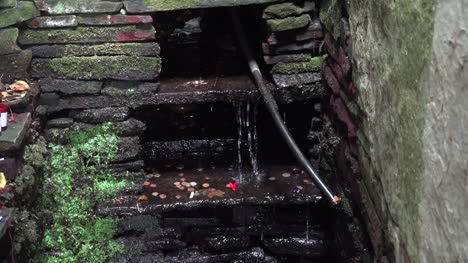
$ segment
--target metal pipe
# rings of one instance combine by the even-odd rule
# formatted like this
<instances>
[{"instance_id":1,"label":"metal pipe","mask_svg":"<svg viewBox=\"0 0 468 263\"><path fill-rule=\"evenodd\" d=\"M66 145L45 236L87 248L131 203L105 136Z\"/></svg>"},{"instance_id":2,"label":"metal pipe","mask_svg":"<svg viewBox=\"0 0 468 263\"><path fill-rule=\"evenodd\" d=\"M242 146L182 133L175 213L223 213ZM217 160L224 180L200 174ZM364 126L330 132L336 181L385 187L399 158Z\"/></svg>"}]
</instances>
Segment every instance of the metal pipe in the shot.
<instances>
[{"instance_id":1,"label":"metal pipe","mask_svg":"<svg viewBox=\"0 0 468 263\"><path fill-rule=\"evenodd\" d=\"M272 94L266 86L261 72L253 56L247 41L235 8L229 8L229 13L232 19L236 35L242 50L248 62L249 67L252 74L261 94L263 97L268 110L273 118L274 122L279 129L281 134L286 141L289 147L298 161L302 164L308 174L326 197L334 204L339 204L340 198L332 193L312 167L308 160L301 151L289 132L280 115L278 110L278 106Z\"/></svg>"}]
</instances>

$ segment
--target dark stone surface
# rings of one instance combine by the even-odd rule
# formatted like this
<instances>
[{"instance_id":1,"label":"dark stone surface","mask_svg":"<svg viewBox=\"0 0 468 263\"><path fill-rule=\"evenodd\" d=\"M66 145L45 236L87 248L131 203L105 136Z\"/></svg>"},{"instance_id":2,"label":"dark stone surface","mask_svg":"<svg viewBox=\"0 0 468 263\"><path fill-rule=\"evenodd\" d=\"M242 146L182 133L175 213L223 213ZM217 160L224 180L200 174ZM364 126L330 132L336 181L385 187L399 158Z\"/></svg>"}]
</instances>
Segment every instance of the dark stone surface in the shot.
<instances>
[{"instance_id":1,"label":"dark stone surface","mask_svg":"<svg viewBox=\"0 0 468 263\"><path fill-rule=\"evenodd\" d=\"M72 118L58 118L56 119L52 119L47 121L46 126L46 128L50 129L51 128L59 128L61 129L70 127L73 123L74 122Z\"/></svg>"},{"instance_id":2,"label":"dark stone surface","mask_svg":"<svg viewBox=\"0 0 468 263\"><path fill-rule=\"evenodd\" d=\"M160 86L159 82L154 83L150 82L128 81L111 81L106 83L101 93L107 95L115 97L120 97L125 96L127 97L131 95L140 95L156 93L159 90Z\"/></svg>"},{"instance_id":3,"label":"dark stone surface","mask_svg":"<svg viewBox=\"0 0 468 263\"><path fill-rule=\"evenodd\" d=\"M16 208L4 208L0 209L0 216L4 217L2 218L4 219L0 221L0 239L2 239L5 234L10 227L12 225L16 210Z\"/></svg>"},{"instance_id":4,"label":"dark stone surface","mask_svg":"<svg viewBox=\"0 0 468 263\"><path fill-rule=\"evenodd\" d=\"M127 162L135 159L140 155L141 151L140 138L138 137L121 137L120 139L119 146L119 150L117 155L113 160L114 163L121 162Z\"/></svg>"},{"instance_id":5,"label":"dark stone surface","mask_svg":"<svg viewBox=\"0 0 468 263\"><path fill-rule=\"evenodd\" d=\"M41 105L45 105L49 106L48 109L49 109L59 103L60 97L57 93L42 93L39 98L39 99L38 103Z\"/></svg>"},{"instance_id":6,"label":"dark stone surface","mask_svg":"<svg viewBox=\"0 0 468 263\"><path fill-rule=\"evenodd\" d=\"M177 239L167 238L158 238L160 239L154 241L150 241L145 244L146 245L146 249L150 251L169 250L175 250L183 248L187 245L186 243L182 241Z\"/></svg>"},{"instance_id":7,"label":"dark stone surface","mask_svg":"<svg viewBox=\"0 0 468 263\"><path fill-rule=\"evenodd\" d=\"M122 235L136 235L153 234L158 237L161 231L159 227L159 221L158 217L154 216L146 215L141 215L137 216L128 217L120 219L117 223L117 229L115 234L119 236Z\"/></svg>"},{"instance_id":8,"label":"dark stone surface","mask_svg":"<svg viewBox=\"0 0 468 263\"><path fill-rule=\"evenodd\" d=\"M326 248L325 242L323 239L311 237L307 238L265 238L264 243L265 247L271 252L275 254L287 254L300 256L311 257L319 257L323 256Z\"/></svg>"},{"instance_id":9,"label":"dark stone surface","mask_svg":"<svg viewBox=\"0 0 468 263\"><path fill-rule=\"evenodd\" d=\"M188 253L188 255L176 257L167 256L164 260L168 263L212 263L227 262L231 262L237 260L242 260L250 262L261 262L265 257L264 251L258 247L250 250L225 254L211 255L198 255L194 257L192 253Z\"/></svg>"},{"instance_id":10,"label":"dark stone surface","mask_svg":"<svg viewBox=\"0 0 468 263\"><path fill-rule=\"evenodd\" d=\"M40 28L55 28L70 27L74 27L78 25L77 18L75 15L69 15L65 16L43 16L34 18L28 22L28 27L31 28L35 29Z\"/></svg>"},{"instance_id":11,"label":"dark stone surface","mask_svg":"<svg viewBox=\"0 0 468 263\"><path fill-rule=\"evenodd\" d=\"M36 78L44 78L49 77L63 79L90 80L112 79L121 80L151 80L156 78L159 74L161 70L161 59L157 57L115 56L102 56L98 57L69 57L46 59L41 59L37 58L32 60L31 69L31 75Z\"/></svg>"},{"instance_id":12,"label":"dark stone surface","mask_svg":"<svg viewBox=\"0 0 468 263\"><path fill-rule=\"evenodd\" d=\"M237 149L237 140L233 139L214 139L210 140L189 140L167 141L151 141L145 142L143 146L145 155L147 159L156 161L165 160L174 160L192 158L210 158L217 157L232 153Z\"/></svg>"},{"instance_id":13,"label":"dark stone surface","mask_svg":"<svg viewBox=\"0 0 468 263\"><path fill-rule=\"evenodd\" d=\"M122 122L114 122L114 127L118 128L117 134L120 136L138 136L142 134L143 134L146 129L146 125L142 122L136 119L132 118Z\"/></svg>"},{"instance_id":14,"label":"dark stone surface","mask_svg":"<svg viewBox=\"0 0 468 263\"><path fill-rule=\"evenodd\" d=\"M263 53L269 55L273 55L289 53L293 53L309 51L314 49L318 49L321 45L321 41L319 40L309 40L311 41L297 42L289 44L284 44L276 45L272 46L267 43L266 42L262 43L262 47Z\"/></svg>"},{"instance_id":15,"label":"dark stone surface","mask_svg":"<svg viewBox=\"0 0 468 263\"><path fill-rule=\"evenodd\" d=\"M31 113L23 113L16 116L16 122L9 122L7 130L3 131L0 137L0 152L2 153L16 151L20 150L24 143L25 136L32 122Z\"/></svg>"},{"instance_id":16,"label":"dark stone surface","mask_svg":"<svg viewBox=\"0 0 468 263\"><path fill-rule=\"evenodd\" d=\"M146 56L155 56L160 54L160 48L158 44L154 42L150 42L148 43L108 43L93 45L78 45L74 44L62 45L45 45L33 46L29 48L32 52L33 57L44 58L48 58L72 56L90 56L123 55Z\"/></svg>"},{"instance_id":17,"label":"dark stone surface","mask_svg":"<svg viewBox=\"0 0 468 263\"><path fill-rule=\"evenodd\" d=\"M82 0L64 0L60 1L54 0L34 0L34 2L39 9L48 13L49 14L65 14L88 13L114 13L119 11L124 5L120 2L104 1Z\"/></svg>"},{"instance_id":18,"label":"dark stone surface","mask_svg":"<svg viewBox=\"0 0 468 263\"><path fill-rule=\"evenodd\" d=\"M13 181L16 177L18 174L18 166L15 158L5 158L4 160L0 160L0 171L4 173L5 176L8 181Z\"/></svg>"},{"instance_id":19,"label":"dark stone surface","mask_svg":"<svg viewBox=\"0 0 468 263\"><path fill-rule=\"evenodd\" d=\"M17 80L23 80L29 77L27 70L30 64L32 56L31 51L23 50L22 52L6 55L0 56L0 71L3 76L1 81L4 83L11 83Z\"/></svg>"},{"instance_id":20,"label":"dark stone surface","mask_svg":"<svg viewBox=\"0 0 468 263\"><path fill-rule=\"evenodd\" d=\"M130 16L120 14L112 15L103 14L101 15L80 15L78 18L78 23L84 25L112 25L131 24L152 23L153 21L152 17L147 15L128 15Z\"/></svg>"},{"instance_id":21,"label":"dark stone surface","mask_svg":"<svg viewBox=\"0 0 468 263\"><path fill-rule=\"evenodd\" d=\"M306 28L290 32L280 33L276 32L271 34L267 39L268 44L273 45L283 44L288 43L295 42L304 41L312 39L319 39L323 38L323 33L321 25L319 19L314 19Z\"/></svg>"},{"instance_id":22,"label":"dark stone surface","mask_svg":"<svg viewBox=\"0 0 468 263\"><path fill-rule=\"evenodd\" d=\"M59 99L57 94L57 99L58 101L52 104L48 104L48 112L54 112L63 110L68 109L84 109L97 108L108 107L119 106L120 103L107 96L97 96L99 95L91 96L78 96L63 98ZM47 94L42 94L41 97L45 95ZM53 92L49 94L54 94Z\"/></svg>"},{"instance_id":23,"label":"dark stone surface","mask_svg":"<svg viewBox=\"0 0 468 263\"><path fill-rule=\"evenodd\" d=\"M109 108L104 108L94 109L79 111L71 111L69 116L75 120L75 121L80 122L95 124L104 122L109 121L122 121L126 120L129 116L129 108L123 107L113 107Z\"/></svg>"},{"instance_id":24,"label":"dark stone surface","mask_svg":"<svg viewBox=\"0 0 468 263\"><path fill-rule=\"evenodd\" d=\"M208 249L216 251L231 250L239 250L248 248L252 246L251 240L249 236L245 235L239 236L235 236L217 235L219 236L214 236L205 238L206 245L205 245Z\"/></svg>"},{"instance_id":25,"label":"dark stone surface","mask_svg":"<svg viewBox=\"0 0 468 263\"><path fill-rule=\"evenodd\" d=\"M55 44L56 43L90 43L113 42L129 42L149 40L155 39L155 29L150 25L144 24L142 25L130 25L107 27L78 27L63 29L30 29L22 30L19 35L18 42L23 45Z\"/></svg>"},{"instance_id":26,"label":"dark stone surface","mask_svg":"<svg viewBox=\"0 0 468 263\"><path fill-rule=\"evenodd\" d=\"M144 166L145 165L143 160L138 160L133 162L121 163L111 164L110 163L109 168L115 172L134 171L140 171Z\"/></svg>"},{"instance_id":27,"label":"dark stone surface","mask_svg":"<svg viewBox=\"0 0 468 263\"><path fill-rule=\"evenodd\" d=\"M44 135L43 135L47 142L49 142L57 144L65 144L68 142L67 133L71 130L68 128L61 129L59 128L50 128L52 129L47 129L44 131Z\"/></svg>"},{"instance_id":28,"label":"dark stone surface","mask_svg":"<svg viewBox=\"0 0 468 263\"><path fill-rule=\"evenodd\" d=\"M18 37L19 32L17 28L8 28L6 29L0 29L0 55L3 55L15 53L16 53L22 50L19 47L16 42Z\"/></svg>"},{"instance_id":29,"label":"dark stone surface","mask_svg":"<svg viewBox=\"0 0 468 263\"><path fill-rule=\"evenodd\" d=\"M280 75L276 74L272 76L274 80L276 85L281 88L296 87L305 85L315 83L321 82L322 78L321 73L315 72L313 73L304 73L289 75Z\"/></svg>"},{"instance_id":30,"label":"dark stone surface","mask_svg":"<svg viewBox=\"0 0 468 263\"><path fill-rule=\"evenodd\" d=\"M38 83L42 91L46 93L54 92L58 92L69 95L80 94L96 94L100 93L103 83L98 81L84 81L68 80L64 80L45 78L47 79L39 79Z\"/></svg>"}]
</instances>

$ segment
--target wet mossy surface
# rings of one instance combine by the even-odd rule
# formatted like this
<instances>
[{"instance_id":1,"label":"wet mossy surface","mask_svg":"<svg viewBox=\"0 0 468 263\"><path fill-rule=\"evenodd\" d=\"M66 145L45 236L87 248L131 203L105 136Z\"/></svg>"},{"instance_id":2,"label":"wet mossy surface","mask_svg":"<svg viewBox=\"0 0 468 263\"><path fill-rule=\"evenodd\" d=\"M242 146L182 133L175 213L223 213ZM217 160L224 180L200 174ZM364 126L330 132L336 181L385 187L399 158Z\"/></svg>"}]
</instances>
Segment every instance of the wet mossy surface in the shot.
<instances>
[{"instance_id":1,"label":"wet mossy surface","mask_svg":"<svg viewBox=\"0 0 468 263\"><path fill-rule=\"evenodd\" d=\"M21 31L18 41L19 43L25 45L59 43L84 43L107 42L116 42L137 41L141 40L154 39L155 31L153 27L142 26L138 25L130 25L126 26L102 27L79 27L67 29L46 29L38 30L28 29Z\"/></svg>"},{"instance_id":2,"label":"wet mossy surface","mask_svg":"<svg viewBox=\"0 0 468 263\"><path fill-rule=\"evenodd\" d=\"M161 59L157 57L123 56L105 56L97 57L68 57L48 59L34 59L31 68L32 75L35 77L50 77L72 79L92 80L93 79L97 80L107 78L126 80L149 80L155 78L159 75L161 68Z\"/></svg>"},{"instance_id":3,"label":"wet mossy surface","mask_svg":"<svg viewBox=\"0 0 468 263\"><path fill-rule=\"evenodd\" d=\"M315 57L306 62L290 63L281 63L277 64L272 68L271 73L272 74L294 74L303 73L316 72L320 71L321 64L320 59L321 58Z\"/></svg>"},{"instance_id":4,"label":"wet mossy surface","mask_svg":"<svg viewBox=\"0 0 468 263\"><path fill-rule=\"evenodd\" d=\"M307 14L297 17L289 17L281 19L273 19L267 20L267 24L269 28L272 32L281 32L286 31L303 28L307 26L311 21L311 17Z\"/></svg>"},{"instance_id":5,"label":"wet mossy surface","mask_svg":"<svg viewBox=\"0 0 468 263\"><path fill-rule=\"evenodd\" d=\"M305 10L298 6L293 3L283 3L279 4L271 5L266 8L265 9L263 13L263 19L285 18L288 17L293 16L297 16L303 13L304 11Z\"/></svg>"},{"instance_id":6,"label":"wet mossy surface","mask_svg":"<svg viewBox=\"0 0 468 263\"><path fill-rule=\"evenodd\" d=\"M33 2L27 1L19 1L15 7L4 9L0 9L0 28L6 27L12 25L28 20L40 14L39 13L35 6Z\"/></svg>"},{"instance_id":7,"label":"wet mossy surface","mask_svg":"<svg viewBox=\"0 0 468 263\"><path fill-rule=\"evenodd\" d=\"M232 6L252 4L258 4L272 2L278 2L278 0L180 0L176 1L172 0L139 0L147 9L152 10L164 11L169 10L174 10L192 8L216 7L221 6Z\"/></svg>"}]
</instances>

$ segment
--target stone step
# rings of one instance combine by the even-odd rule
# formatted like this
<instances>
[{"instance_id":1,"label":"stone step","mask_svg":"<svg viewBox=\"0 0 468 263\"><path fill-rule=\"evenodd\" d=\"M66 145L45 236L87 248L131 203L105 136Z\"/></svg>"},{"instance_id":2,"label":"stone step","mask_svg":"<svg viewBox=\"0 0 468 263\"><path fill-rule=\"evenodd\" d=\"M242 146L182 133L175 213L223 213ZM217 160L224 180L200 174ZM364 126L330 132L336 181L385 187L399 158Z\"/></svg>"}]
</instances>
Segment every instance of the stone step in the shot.
<instances>
[{"instance_id":1,"label":"stone step","mask_svg":"<svg viewBox=\"0 0 468 263\"><path fill-rule=\"evenodd\" d=\"M131 88L132 92L127 91L125 97L120 93L109 93L104 92L104 88L100 95L59 96L59 94L53 93L46 93L41 95L41 98L49 97L47 100L43 99L42 104L48 105L48 112L55 112L64 110L115 107L125 105L131 108L135 108L147 105L172 105L192 103L233 102L252 100L257 100L261 99L260 95L251 78L247 75L239 75L237 76L227 76L219 77L213 76L205 78L200 77L165 79L160 79L160 87L158 92L137 92L137 89ZM323 85L316 85L309 87L294 87L284 88L278 87L267 81L267 87L269 87L277 100L281 102L302 101L318 98L324 97L324 89ZM107 93L108 96L102 94Z\"/></svg>"},{"instance_id":2,"label":"stone step","mask_svg":"<svg viewBox=\"0 0 468 263\"><path fill-rule=\"evenodd\" d=\"M227 183L237 181L237 171L231 168L213 168L202 170L198 170L191 167L175 167L157 169L161 173L149 175L149 179L142 186L144 195L124 195L99 204L96 210L97 214L103 216L137 215L144 214L157 214L161 212L176 211L189 211L201 208L228 207L243 205L262 205L303 204L315 205L323 198L320 191L311 181L309 176L304 173L292 173L296 166L273 166L265 167L264 181L257 188L253 183L237 185L236 192L227 187ZM190 198L192 192L197 194ZM192 181L197 184L190 184Z\"/></svg>"},{"instance_id":3,"label":"stone step","mask_svg":"<svg viewBox=\"0 0 468 263\"><path fill-rule=\"evenodd\" d=\"M155 29L150 25L142 24L144 25L132 25L108 27L80 27L64 29L43 29L39 30L35 29L30 29L22 30L18 39L18 42L22 45L35 45L61 43L91 43L114 42L128 42L150 40L155 39Z\"/></svg>"},{"instance_id":4,"label":"stone step","mask_svg":"<svg viewBox=\"0 0 468 263\"><path fill-rule=\"evenodd\" d=\"M0 153L4 154L8 152L9 153L17 151L21 149L25 142L25 136L32 122L31 113L23 113L16 115L15 122L9 122L7 130L2 132L0 138Z\"/></svg>"}]
</instances>

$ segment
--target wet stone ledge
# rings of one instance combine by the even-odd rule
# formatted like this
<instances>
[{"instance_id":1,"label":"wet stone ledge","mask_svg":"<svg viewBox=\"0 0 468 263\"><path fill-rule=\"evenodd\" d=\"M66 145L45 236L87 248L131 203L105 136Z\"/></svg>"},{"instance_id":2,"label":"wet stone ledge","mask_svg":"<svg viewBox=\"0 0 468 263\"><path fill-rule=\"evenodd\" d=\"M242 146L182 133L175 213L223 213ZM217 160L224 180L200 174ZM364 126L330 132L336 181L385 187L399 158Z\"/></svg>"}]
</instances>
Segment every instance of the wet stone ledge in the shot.
<instances>
[{"instance_id":1,"label":"wet stone ledge","mask_svg":"<svg viewBox=\"0 0 468 263\"><path fill-rule=\"evenodd\" d=\"M228 188L226 184L236 180L237 172L229 168L214 168L201 171L188 168L169 170L159 175L151 175L145 184L141 186L143 194L139 196L129 195L119 196L114 199L101 203L96 210L97 215L110 216L153 214L171 211L191 211L201 208L230 207L242 205L255 205L259 206L289 204L307 204L312 205L317 204L322 198L320 191L305 173L292 175L285 171L291 171L295 168L289 166L279 167L275 166L267 169L262 182L258 187L253 183L240 184L235 192ZM199 192L195 195L191 193ZM191 183L191 185L182 186Z\"/></svg>"}]
</instances>

